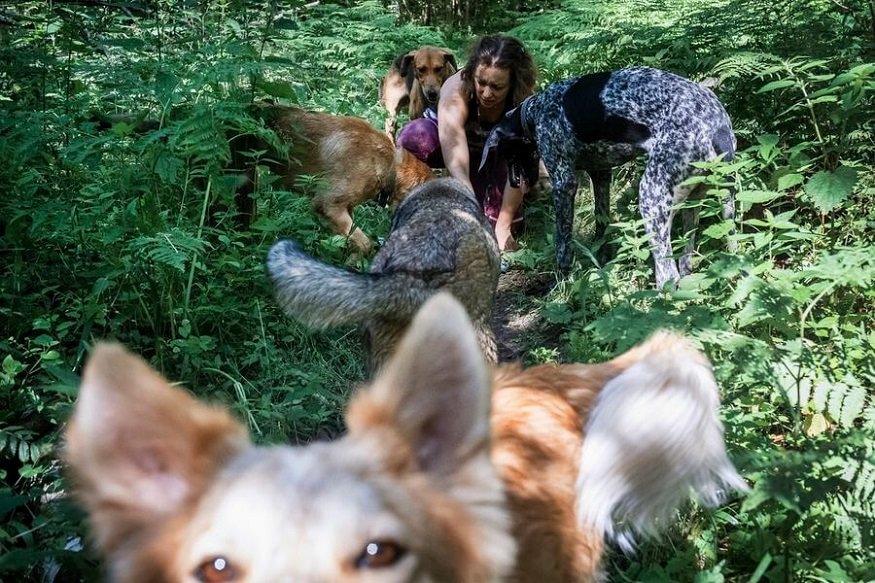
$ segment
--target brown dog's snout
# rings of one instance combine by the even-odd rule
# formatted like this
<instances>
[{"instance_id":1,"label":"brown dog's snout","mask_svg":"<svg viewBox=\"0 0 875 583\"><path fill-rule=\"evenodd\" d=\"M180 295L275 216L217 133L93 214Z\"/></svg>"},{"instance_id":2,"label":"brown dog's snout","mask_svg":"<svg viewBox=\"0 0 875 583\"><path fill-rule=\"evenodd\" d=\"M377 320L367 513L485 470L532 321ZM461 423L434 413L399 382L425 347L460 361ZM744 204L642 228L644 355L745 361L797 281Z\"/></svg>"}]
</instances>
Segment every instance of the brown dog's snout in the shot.
<instances>
[{"instance_id":1,"label":"brown dog's snout","mask_svg":"<svg viewBox=\"0 0 875 583\"><path fill-rule=\"evenodd\" d=\"M434 88L428 87L430 88L425 88L423 92L425 97L430 104L434 104L438 100L439 94L439 88Z\"/></svg>"}]
</instances>

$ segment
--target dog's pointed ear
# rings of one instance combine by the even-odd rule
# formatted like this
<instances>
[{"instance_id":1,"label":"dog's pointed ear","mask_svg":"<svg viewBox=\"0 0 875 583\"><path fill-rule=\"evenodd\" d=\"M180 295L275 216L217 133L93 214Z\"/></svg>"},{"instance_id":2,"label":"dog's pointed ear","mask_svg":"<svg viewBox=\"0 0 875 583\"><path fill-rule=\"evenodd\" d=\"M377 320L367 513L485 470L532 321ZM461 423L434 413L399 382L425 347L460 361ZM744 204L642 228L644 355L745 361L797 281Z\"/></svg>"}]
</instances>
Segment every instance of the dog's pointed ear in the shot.
<instances>
[{"instance_id":1,"label":"dog's pointed ear","mask_svg":"<svg viewBox=\"0 0 875 583\"><path fill-rule=\"evenodd\" d=\"M89 511L99 547L106 550L109 545L119 544L125 536L172 517L200 494L219 467L249 443L245 428L223 411L200 403L182 389L173 387L144 361L118 344L97 344L85 369L74 413L65 433L66 442L64 456L72 472L75 485L75 496Z\"/></svg>"},{"instance_id":2,"label":"dog's pointed ear","mask_svg":"<svg viewBox=\"0 0 875 583\"><path fill-rule=\"evenodd\" d=\"M506 139L513 137L522 135L522 128L519 111L519 106L506 114L504 118L492 129L485 143L479 166L479 171L483 170L488 160L492 157L497 156L502 142Z\"/></svg>"},{"instance_id":3,"label":"dog's pointed ear","mask_svg":"<svg viewBox=\"0 0 875 583\"><path fill-rule=\"evenodd\" d=\"M351 436L364 436L375 430L371 435L395 435L405 447L398 448L390 445L392 440L383 441L382 446L393 451L384 452L386 459L395 458L394 464L412 465L417 470L424 470L438 476L451 476L466 461L488 449L491 381L490 373L483 357L472 325L463 307L449 293L440 293L428 301L416 316L392 359L388 362L370 387L358 395L346 415ZM408 458L399 461L399 454Z\"/></svg>"}]
</instances>

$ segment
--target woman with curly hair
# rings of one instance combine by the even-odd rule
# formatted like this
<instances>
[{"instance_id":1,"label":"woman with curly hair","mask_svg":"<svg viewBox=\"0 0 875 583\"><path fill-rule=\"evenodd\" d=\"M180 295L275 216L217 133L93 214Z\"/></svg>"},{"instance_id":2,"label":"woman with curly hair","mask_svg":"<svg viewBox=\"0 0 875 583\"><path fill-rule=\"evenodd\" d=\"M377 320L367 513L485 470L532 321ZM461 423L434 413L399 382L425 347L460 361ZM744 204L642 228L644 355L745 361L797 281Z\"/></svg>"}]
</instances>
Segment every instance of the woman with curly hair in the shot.
<instances>
[{"instance_id":1,"label":"woman with curly hair","mask_svg":"<svg viewBox=\"0 0 875 583\"><path fill-rule=\"evenodd\" d=\"M521 42L513 37L498 35L482 37L475 42L465 67L447 80L442 87L437 112L427 112L426 117L412 121L401 130L396 143L433 167L445 167L451 176L461 181L472 190L494 228L500 250L512 249L514 244L511 231L522 224L522 202L529 185L522 180L517 187L511 184L506 160L498 160L495 165L478 171L484 144L492 127L534 91L536 71L532 58Z\"/></svg>"}]
</instances>

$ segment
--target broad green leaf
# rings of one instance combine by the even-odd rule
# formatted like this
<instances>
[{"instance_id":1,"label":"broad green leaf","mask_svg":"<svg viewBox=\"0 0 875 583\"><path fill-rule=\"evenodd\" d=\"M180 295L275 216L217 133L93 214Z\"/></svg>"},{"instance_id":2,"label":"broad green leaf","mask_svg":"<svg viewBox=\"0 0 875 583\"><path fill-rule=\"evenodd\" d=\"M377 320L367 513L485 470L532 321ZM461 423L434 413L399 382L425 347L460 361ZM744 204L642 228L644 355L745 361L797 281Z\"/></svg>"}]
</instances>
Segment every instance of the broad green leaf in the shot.
<instances>
[{"instance_id":1,"label":"broad green leaf","mask_svg":"<svg viewBox=\"0 0 875 583\"><path fill-rule=\"evenodd\" d=\"M798 71L805 71L812 68L827 65L829 61L822 59L816 59L807 62L800 66L795 69ZM833 75L829 74L829 78Z\"/></svg>"},{"instance_id":2,"label":"broad green leaf","mask_svg":"<svg viewBox=\"0 0 875 583\"><path fill-rule=\"evenodd\" d=\"M292 102L296 102L297 93L295 91L292 86L287 83L283 82L261 80L257 84L258 88L271 96L292 100Z\"/></svg>"},{"instance_id":3,"label":"broad green leaf","mask_svg":"<svg viewBox=\"0 0 875 583\"><path fill-rule=\"evenodd\" d=\"M738 193L737 192L736 199L741 202L746 202L756 204L772 201L784 195L784 193L782 192L766 190L746 190Z\"/></svg>"},{"instance_id":4,"label":"broad green leaf","mask_svg":"<svg viewBox=\"0 0 875 583\"><path fill-rule=\"evenodd\" d=\"M727 220L710 226L703 231L703 234L712 238L720 239L728 235L734 229L735 225L734 221Z\"/></svg>"},{"instance_id":5,"label":"broad green leaf","mask_svg":"<svg viewBox=\"0 0 875 583\"><path fill-rule=\"evenodd\" d=\"M805 419L805 433L810 437L816 436L828 430L829 428L829 423L826 418L822 413L816 413Z\"/></svg>"},{"instance_id":6,"label":"broad green leaf","mask_svg":"<svg viewBox=\"0 0 875 583\"><path fill-rule=\"evenodd\" d=\"M838 101L838 97L835 95L825 95L818 97L811 100L810 103L813 105L821 103L829 103L827 102L833 103Z\"/></svg>"},{"instance_id":7,"label":"broad green leaf","mask_svg":"<svg viewBox=\"0 0 875 583\"><path fill-rule=\"evenodd\" d=\"M776 146L781 138L775 134L762 134L757 136L757 141L760 145L767 146Z\"/></svg>"},{"instance_id":8,"label":"broad green leaf","mask_svg":"<svg viewBox=\"0 0 875 583\"><path fill-rule=\"evenodd\" d=\"M800 174L796 173L789 173L791 174L786 174L780 177L778 180L777 186L779 190L783 191L798 185L804 181L804 177Z\"/></svg>"},{"instance_id":9,"label":"broad green leaf","mask_svg":"<svg viewBox=\"0 0 875 583\"><path fill-rule=\"evenodd\" d=\"M870 75L875 74L875 63L870 62L855 66L849 70L849 72L858 75Z\"/></svg>"},{"instance_id":10,"label":"broad green leaf","mask_svg":"<svg viewBox=\"0 0 875 583\"><path fill-rule=\"evenodd\" d=\"M757 93L762 93L772 91L789 87L794 86L797 84L795 80L778 80L766 84L757 91Z\"/></svg>"},{"instance_id":11,"label":"broad green leaf","mask_svg":"<svg viewBox=\"0 0 875 583\"><path fill-rule=\"evenodd\" d=\"M841 166L834 171L821 171L812 176L804 187L806 193L820 212L827 213L841 205L851 194L857 181L857 172L853 169L845 166Z\"/></svg>"},{"instance_id":12,"label":"broad green leaf","mask_svg":"<svg viewBox=\"0 0 875 583\"><path fill-rule=\"evenodd\" d=\"M3 372L11 378L13 377L25 368L24 365L13 358L12 355L7 355L4 359L2 365Z\"/></svg>"}]
</instances>

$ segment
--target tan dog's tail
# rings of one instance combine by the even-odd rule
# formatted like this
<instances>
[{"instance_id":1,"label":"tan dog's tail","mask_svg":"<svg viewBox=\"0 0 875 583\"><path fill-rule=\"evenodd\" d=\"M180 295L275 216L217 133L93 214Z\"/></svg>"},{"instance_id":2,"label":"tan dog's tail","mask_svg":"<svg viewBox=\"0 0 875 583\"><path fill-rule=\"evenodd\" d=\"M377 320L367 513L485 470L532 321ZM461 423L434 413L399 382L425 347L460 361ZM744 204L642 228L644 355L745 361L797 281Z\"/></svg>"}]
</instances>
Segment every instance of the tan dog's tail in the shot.
<instances>
[{"instance_id":1,"label":"tan dog's tail","mask_svg":"<svg viewBox=\"0 0 875 583\"><path fill-rule=\"evenodd\" d=\"M655 536L691 494L707 505L719 504L729 489L744 491L749 489L728 458L724 446L724 430L718 414L719 393L708 359L682 337L661 331L638 347L615 359L614 363L625 370L605 384L597 397L588 417L577 484L579 520L584 527L594 528L615 541L627 552L633 549L635 533Z\"/></svg>"},{"instance_id":2,"label":"tan dog's tail","mask_svg":"<svg viewBox=\"0 0 875 583\"><path fill-rule=\"evenodd\" d=\"M360 324L373 318L388 317L409 320L432 293L418 279L401 274L374 274L354 272L325 264L300 250L294 242L287 240L275 243L268 253L267 267L273 281L277 298L284 311L290 316L309 326L320 328L335 326Z\"/></svg>"}]
</instances>

